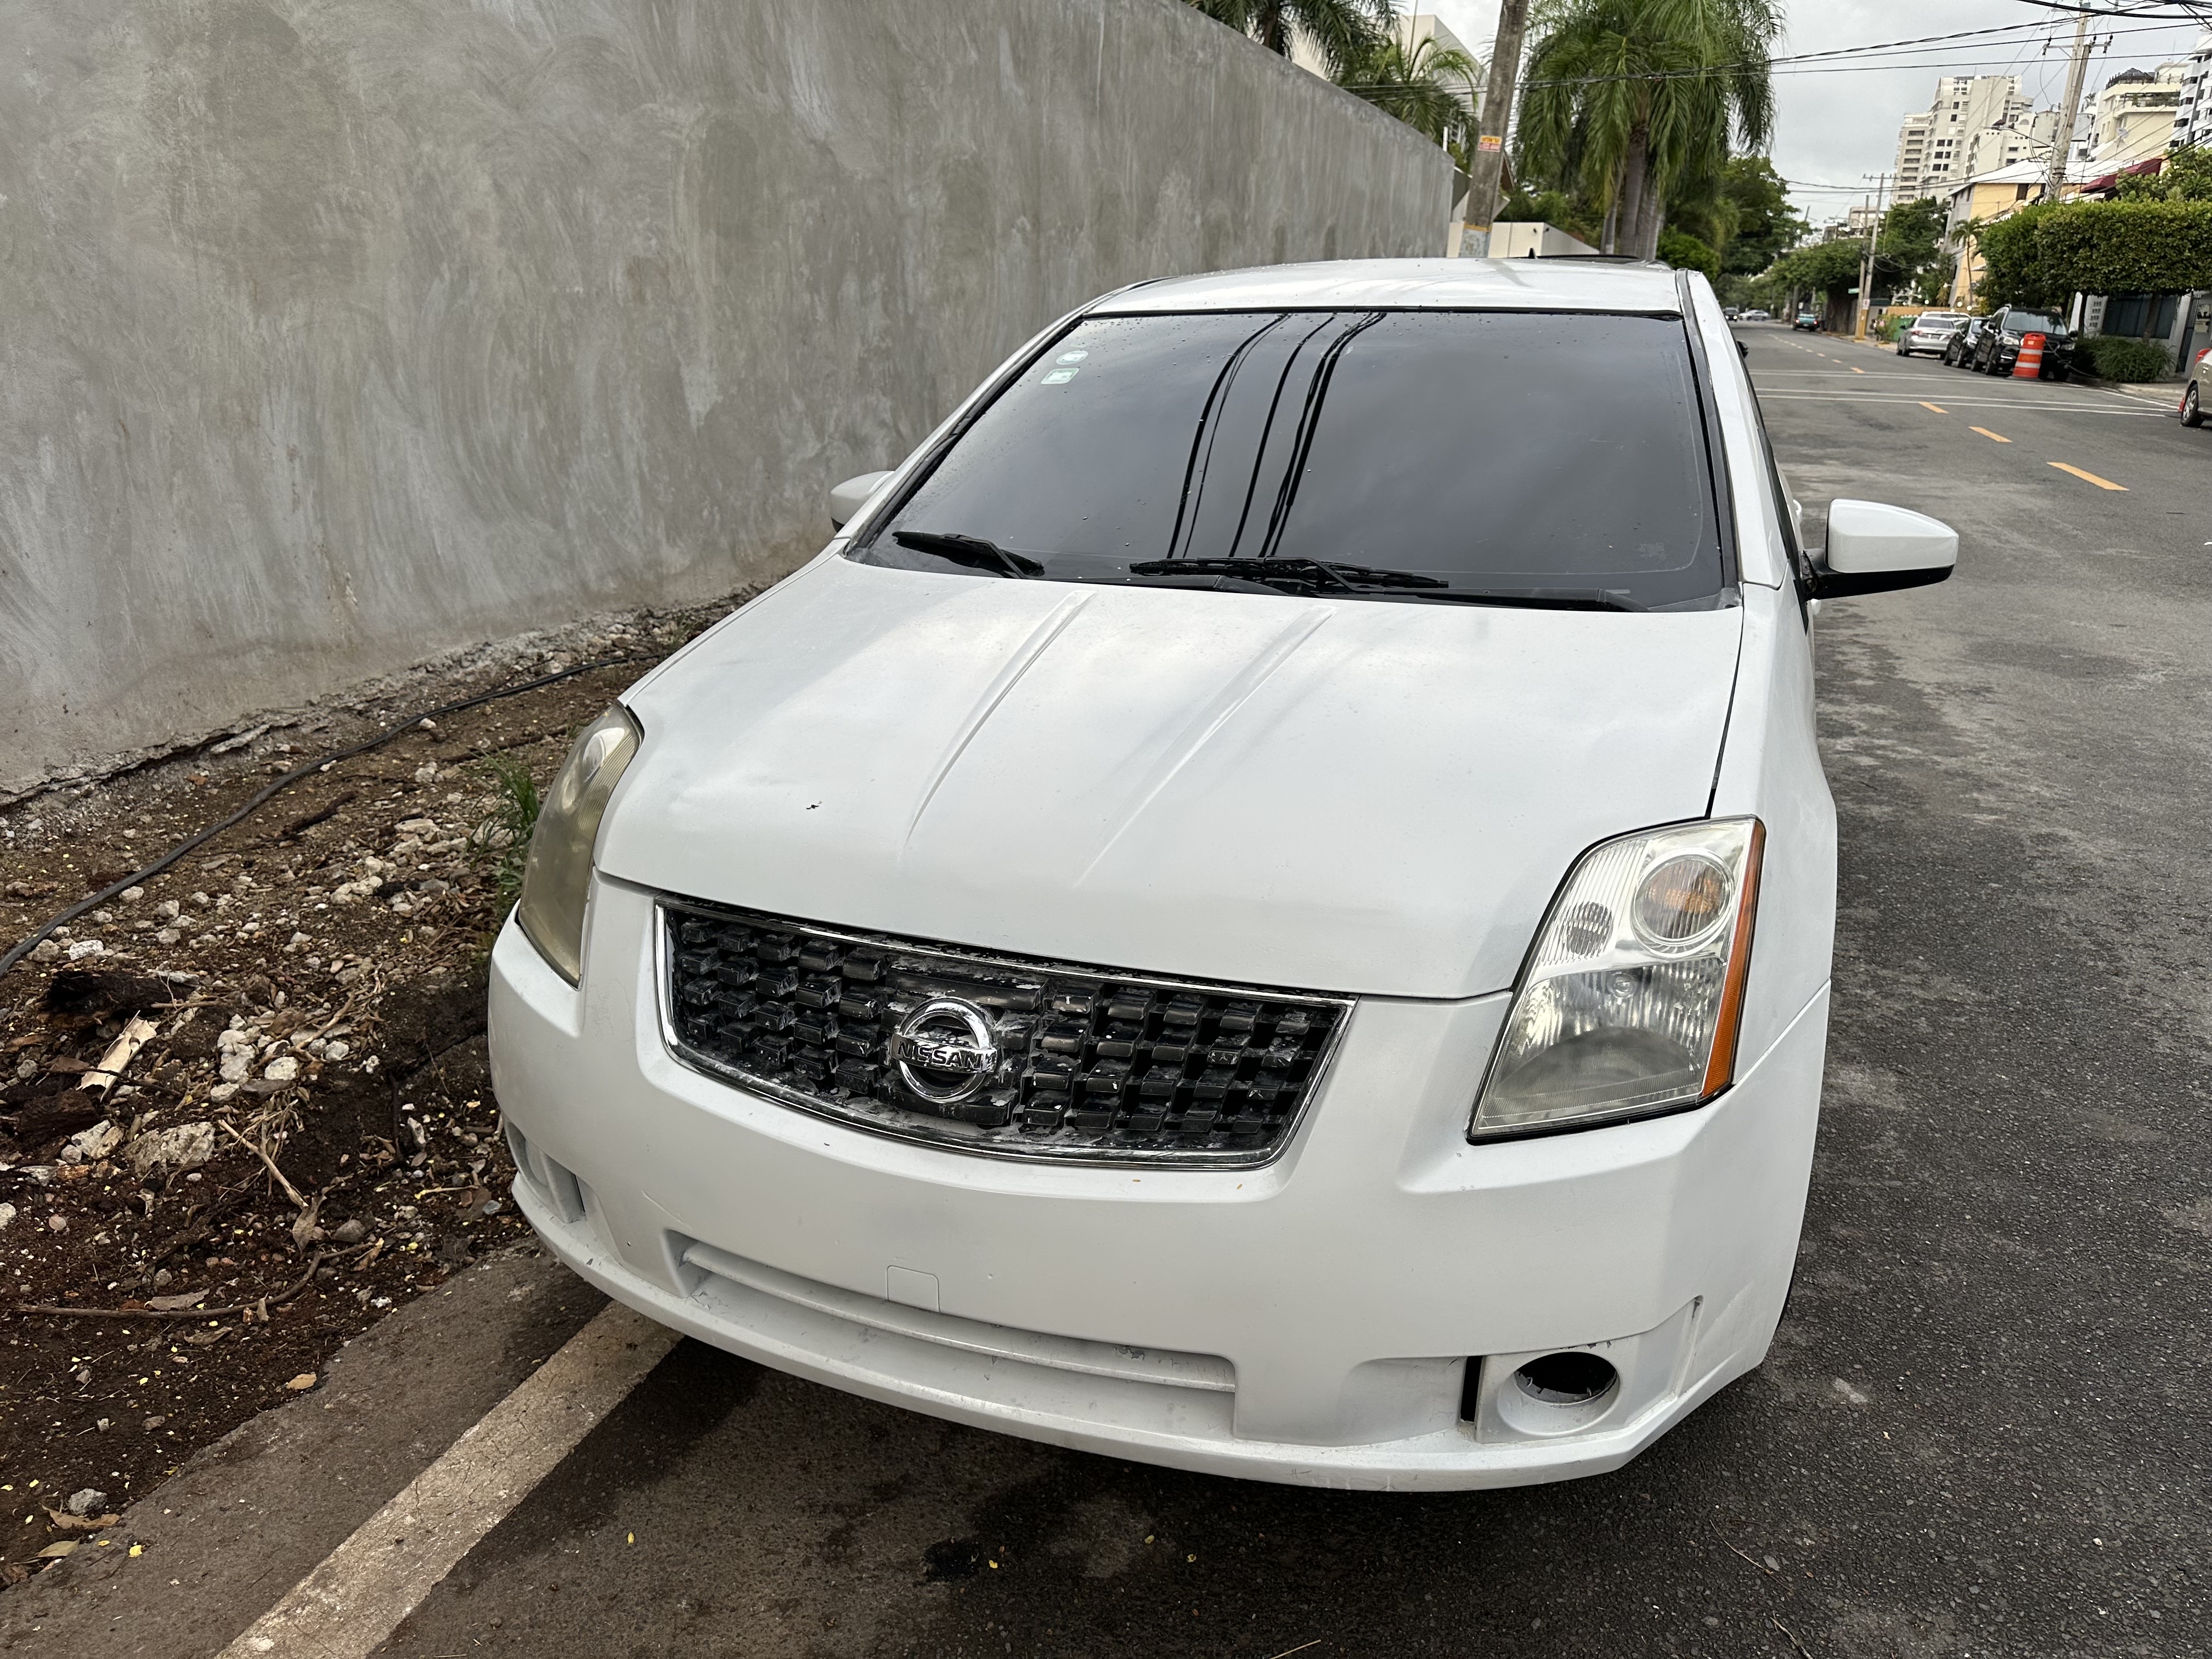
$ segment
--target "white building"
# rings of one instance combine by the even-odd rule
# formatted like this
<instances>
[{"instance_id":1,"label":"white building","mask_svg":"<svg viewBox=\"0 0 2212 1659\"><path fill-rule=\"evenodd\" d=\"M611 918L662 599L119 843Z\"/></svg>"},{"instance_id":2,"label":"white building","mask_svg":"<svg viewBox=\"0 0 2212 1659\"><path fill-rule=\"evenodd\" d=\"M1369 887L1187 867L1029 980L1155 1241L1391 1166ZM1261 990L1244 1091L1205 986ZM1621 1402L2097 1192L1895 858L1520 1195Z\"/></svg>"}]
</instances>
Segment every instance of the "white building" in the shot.
<instances>
[{"instance_id":1,"label":"white building","mask_svg":"<svg viewBox=\"0 0 2212 1659\"><path fill-rule=\"evenodd\" d=\"M2154 73L2130 68L2111 77L2096 100L2087 159L2109 172L2166 152L2175 129L2187 62L2161 64Z\"/></svg>"},{"instance_id":2,"label":"white building","mask_svg":"<svg viewBox=\"0 0 2212 1659\"><path fill-rule=\"evenodd\" d=\"M1920 112L1907 115L1900 127L1898 150L1893 172L1897 181L1899 200L1913 200L1925 193L1921 185L1927 171L1929 145L1934 118L1930 112Z\"/></svg>"},{"instance_id":3,"label":"white building","mask_svg":"<svg viewBox=\"0 0 2212 1659\"><path fill-rule=\"evenodd\" d=\"M2212 146L2212 31L2201 36L2184 64L2170 144L2176 149L2194 146Z\"/></svg>"},{"instance_id":4,"label":"white building","mask_svg":"<svg viewBox=\"0 0 2212 1659\"><path fill-rule=\"evenodd\" d=\"M1999 167L2033 157L2038 142L2047 147L2056 131L2057 116L2034 112L2031 100L2021 94L2017 76L1953 76L1940 79L1929 110L1908 115L1899 127L1896 198L1904 201L1948 194L1948 187L1990 165Z\"/></svg>"}]
</instances>

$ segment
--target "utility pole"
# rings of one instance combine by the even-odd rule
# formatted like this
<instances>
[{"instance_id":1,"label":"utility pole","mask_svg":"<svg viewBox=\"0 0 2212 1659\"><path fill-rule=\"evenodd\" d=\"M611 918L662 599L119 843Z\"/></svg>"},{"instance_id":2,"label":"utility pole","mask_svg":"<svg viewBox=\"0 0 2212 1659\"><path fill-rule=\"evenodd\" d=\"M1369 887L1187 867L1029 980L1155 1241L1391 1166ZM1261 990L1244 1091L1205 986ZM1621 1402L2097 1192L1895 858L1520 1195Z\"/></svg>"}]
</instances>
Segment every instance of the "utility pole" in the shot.
<instances>
[{"instance_id":1,"label":"utility pole","mask_svg":"<svg viewBox=\"0 0 2212 1659\"><path fill-rule=\"evenodd\" d=\"M1873 219L1869 227L1863 255L1854 338L1863 342L1868 335L1876 243L1881 228L1887 185L1891 174L1879 174Z\"/></svg>"},{"instance_id":2,"label":"utility pole","mask_svg":"<svg viewBox=\"0 0 2212 1659\"><path fill-rule=\"evenodd\" d=\"M2059 200L2079 116L2080 106L2092 44L2088 31L2089 15L2085 12L2078 17L2071 63L2069 67L2061 124L2053 145L2044 199L2053 202Z\"/></svg>"},{"instance_id":3,"label":"utility pole","mask_svg":"<svg viewBox=\"0 0 2212 1659\"><path fill-rule=\"evenodd\" d=\"M1490 230L1500 201L1505 140L1510 131L1530 0L1502 0L1470 167L1461 252L1466 257L1483 257L1488 253Z\"/></svg>"}]
</instances>

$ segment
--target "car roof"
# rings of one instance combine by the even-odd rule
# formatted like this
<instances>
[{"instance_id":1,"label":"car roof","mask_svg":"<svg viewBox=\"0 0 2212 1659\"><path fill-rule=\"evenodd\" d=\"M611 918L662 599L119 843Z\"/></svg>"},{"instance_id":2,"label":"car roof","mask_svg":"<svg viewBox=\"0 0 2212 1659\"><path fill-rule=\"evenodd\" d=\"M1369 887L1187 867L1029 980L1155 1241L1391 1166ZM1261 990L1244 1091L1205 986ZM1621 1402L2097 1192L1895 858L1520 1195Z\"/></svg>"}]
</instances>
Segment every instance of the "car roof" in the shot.
<instances>
[{"instance_id":1,"label":"car roof","mask_svg":"<svg viewBox=\"0 0 2212 1659\"><path fill-rule=\"evenodd\" d=\"M1681 304L1673 269L1656 264L1597 262L1568 258L1477 259L1439 258L1345 260L1259 267L1158 280L1108 295L1093 308L1097 314L1321 308L1552 310L1676 313Z\"/></svg>"}]
</instances>

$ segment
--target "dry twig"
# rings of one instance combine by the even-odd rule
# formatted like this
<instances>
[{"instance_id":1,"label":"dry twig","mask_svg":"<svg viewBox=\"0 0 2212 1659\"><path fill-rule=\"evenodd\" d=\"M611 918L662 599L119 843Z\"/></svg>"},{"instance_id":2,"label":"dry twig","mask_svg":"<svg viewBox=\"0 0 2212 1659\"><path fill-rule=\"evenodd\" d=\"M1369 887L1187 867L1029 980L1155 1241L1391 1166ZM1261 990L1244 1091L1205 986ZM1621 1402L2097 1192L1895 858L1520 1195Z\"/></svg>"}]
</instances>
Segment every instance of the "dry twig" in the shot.
<instances>
[{"instance_id":1,"label":"dry twig","mask_svg":"<svg viewBox=\"0 0 2212 1659\"><path fill-rule=\"evenodd\" d=\"M226 1120L216 1119L217 1125L241 1146L252 1152L259 1158L273 1178L278 1182L293 1203L303 1211L309 1207L308 1201L283 1174L266 1150L254 1142L248 1140Z\"/></svg>"},{"instance_id":2,"label":"dry twig","mask_svg":"<svg viewBox=\"0 0 2212 1659\"><path fill-rule=\"evenodd\" d=\"M77 1309L41 1304L16 1304L19 1314L76 1318L124 1320L208 1320L258 1312L265 1323L268 1308L286 1304L307 1289L323 1262L371 1248L367 1245L332 1252L317 1251L300 1279L277 1294L257 1298L254 1302L221 1307L167 1310L140 1309Z\"/></svg>"}]
</instances>

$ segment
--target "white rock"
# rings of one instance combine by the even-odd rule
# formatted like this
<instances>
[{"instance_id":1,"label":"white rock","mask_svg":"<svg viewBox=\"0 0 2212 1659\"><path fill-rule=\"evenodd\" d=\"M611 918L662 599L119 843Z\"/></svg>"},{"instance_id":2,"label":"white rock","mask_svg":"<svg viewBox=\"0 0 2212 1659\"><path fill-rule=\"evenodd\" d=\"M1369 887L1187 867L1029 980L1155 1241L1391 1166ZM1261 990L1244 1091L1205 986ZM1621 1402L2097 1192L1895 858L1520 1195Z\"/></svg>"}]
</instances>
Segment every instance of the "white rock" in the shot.
<instances>
[{"instance_id":1,"label":"white rock","mask_svg":"<svg viewBox=\"0 0 2212 1659\"><path fill-rule=\"evenodd\" d=\"M401 834L422 836L435 836L438 832L439 827L435 821L428 817L418 817L399 822L395 827Z\"/></svg>"},{"instance_id":2,"label":"white rock","mask_svg":"<svg viewBox=\"0 0 2212 1659\"><path fill-rule=\"evenodd\" d=\"M88 957L105 954L105 947L101 941L96 939L73 940L68 945L66 953L69 959L74 961Z\"/></svg>"},{"instance_id":3,"label":"white rock","mask_svg":"<svg viewBox=\"0 0 2212 1659\"><path fill-rule=\"evenodd\" d=\"M264 1071L264 1077L270 1081L290 1082L298 1077L301 1068L301 1062L295 1056L287 1054L270 1061Z\"/></svg>"},{"instance_id":4,"label":"white rock","mask_svg":"<svg viewBox=\"0 0 2212 1659\"><path fill-rule=\"evenodd\" d=\"M162 901L156 908L158 913L165 917L174 919L179 915L181 908L179 902L173 899Z\"/></svg>"},{"instance_id":5,"label":"white rock","mask_svg":"<svg viewBox=\"0 0 2212 1659\"><path fill-rule=\"evenodd\" d=\"M63 955L63 947L52 939L46 939L36 945L30 953L30 960L46 962L56 960Z\"/></svg>"},{"instance_id":6,"label":"white rock","mask_svg":"<svg viewBox=\"0 0 2212 1659\"><path fill-rule=\"evenodd\" d=\"M96 1160L107 1155L123 1139L123 1130L111 1121L103 1121L69 1138L59 1155L63 1162L73 1164Z\"/></svg>"},{"instance_id":7,"label":"white rock","mask_svg":"<svg viewBox=\"0 0 2212 1659\"><path fill-rule=\"evenodd\" d=\"M328 1061L343 1060L350 1051L350 1044L341 1039L327 1040L323 1045L321 1056Z\"/></svg>"},{"instance_id":8,"label":"white rock","mask_svg":"<svg viewBox=\"0 0 2212 1659\"><path fill-rule=\"evenodd\" d=\"M119 896L122 900L127 902L137 902L145 897L145 890L143 886L134 885L125 890Z\"/></svg>"},{"instance_id":9,"label":"white rock","mask_svg":"<svg viewBox=\"0 0 2212 1659\"><path fill-rule=\"evenodd\" d=\"M181 936L178 929L172 927L164 927L156 931L154 936L156 942L164 945L173 945L179 942Z\"/></svg>"},{"instance_id":10,"label":"white rock","mask_svg":"<svg viewBox=\"0 0 2212 1659\"><path fill-rule=\"evenodd\" d=\"M126 1155L135 1172L142 1178L159 1170L190 1170L208 1163L215 1150L216 1139L215 1126L210 1121L199 1121L143 1134L130 1144Z\"/></svg>"},{"instance_id":11,"label":"white rock","mask_svg":"<svg viewBox=\"0 0 2212 1659\"><path fill-rule=\"evenodd\" d=\"M238 1093L241 1085L237 1082L223 1082L216 1085L210 1089L209 1097L211 1102L219 1103L228 1101Z\"/></svg>"},{"instance_id":12,"label":"white rock","mask_svg":"<svg viewBox=\"0 0 2212 1659\"><path fill-rule=\"evenodd\" d=\"M11 1204L0 1203L0 1231L4 1231L15 1219L18 1212L15 1206Z\"/></svg>"}]
</instances>

